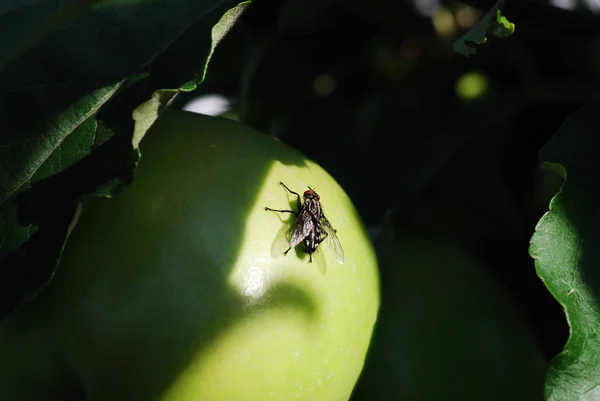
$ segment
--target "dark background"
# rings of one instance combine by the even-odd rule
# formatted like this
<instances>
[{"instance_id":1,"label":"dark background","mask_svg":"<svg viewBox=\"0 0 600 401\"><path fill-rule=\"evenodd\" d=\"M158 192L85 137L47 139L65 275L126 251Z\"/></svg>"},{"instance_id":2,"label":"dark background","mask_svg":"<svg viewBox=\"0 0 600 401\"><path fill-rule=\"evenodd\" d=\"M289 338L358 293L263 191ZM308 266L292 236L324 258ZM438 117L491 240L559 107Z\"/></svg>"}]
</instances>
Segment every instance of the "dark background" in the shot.
<instances>
[{"instance_id":1,"label":"dark background","mask_svg":"<svg viewBox=\"0 0 600 401\"><path fill-rule=\"evenodd\" d=\"M225 95L232 102L237 118L292 145L326 168L350 194L367 226L375 231L390 220L396 227L412 226L423 232L457 237L482 259L509 288L534 326L548 361L561 351L569 332L563 313L537 276L527 247L535 226L561 182L539 170L538 152L574 109L597 98L600 68L600 17L582 1L572 10L561 9L542 1L512 1L503 8L503 13L517 28L509 38L490 38L470 59L452 51L452 43L469 28L459 23L471 14L477 22L495 3L490 1L440 2L432 18L419 10L419 4L437 4L432 2L377 0L367 2L327 0L322 3L273 0L256 0L215 52L201 93ZM479 72L489 80L485 95L467 102L456 96L456 84L463 73ZM317 93L314 82L324 73L336 82L333 91L324 95ZM449 34L441 34L436 27L441 15L450 17ZM195 92L179 98L178 108L199 94Z\"/></svg>"}]
</instances>

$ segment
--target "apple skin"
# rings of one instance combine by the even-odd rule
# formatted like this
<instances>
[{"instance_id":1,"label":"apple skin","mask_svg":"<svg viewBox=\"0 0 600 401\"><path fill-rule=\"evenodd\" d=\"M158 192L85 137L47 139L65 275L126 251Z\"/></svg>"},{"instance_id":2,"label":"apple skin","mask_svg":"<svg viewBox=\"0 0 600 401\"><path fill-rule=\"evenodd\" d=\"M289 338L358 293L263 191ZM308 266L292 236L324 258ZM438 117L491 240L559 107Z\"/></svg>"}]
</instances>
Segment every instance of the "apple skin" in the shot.
<instances>
[{"instance_id":1,"label":"apple skin","mask_svg":"<svg viewBox=\"0 0 600 401\"><path fill-rule=\"evenodd\" d=\"M417 230L405 230L397 234L390 247L391 251L380 262L382 274L382 304L371 346L364 369L352 395L351 401L389 400L418 401L542 401L546 366L543 353L535 332L512 295L491 272L488 266L456 242L442 237L425 236Z\"/></svg>"},{"instance_id":2,"label":"apple skin","mask_svg":"<svg viewBox=\"0 0 600 401\"><path fill-rule=\"evenodd\" d=\"M0 399L28 400L153 401L186 401L295 399L321 401L348 400L363 366L380 303L377 259L363 224L346 193L326 171L283 143L230 120L171 110L162 115L141 143L142 157L133 183L112 199L92 197L83 200L81 216L72 233L52 282L32 302L26 302L0 326L0 377ZM271 256L271 244L284 223L290 224L290 217L263 210L265 206L287 209L296 203L278 181L301 193L310 185L320 194L325 213L336 229L345 252L345 264L338 264L329 249L321 249L321 259L311 264L300 249L278 258Z\"/></svg>"}]
</instances>

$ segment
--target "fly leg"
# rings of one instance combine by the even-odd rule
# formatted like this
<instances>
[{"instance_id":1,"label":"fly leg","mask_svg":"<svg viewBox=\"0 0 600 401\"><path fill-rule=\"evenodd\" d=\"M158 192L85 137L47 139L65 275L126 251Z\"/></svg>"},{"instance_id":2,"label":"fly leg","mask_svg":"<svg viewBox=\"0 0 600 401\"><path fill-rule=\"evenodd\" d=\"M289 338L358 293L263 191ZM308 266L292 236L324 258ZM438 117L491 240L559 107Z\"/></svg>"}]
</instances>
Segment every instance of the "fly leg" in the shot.
<instances>
[{"instance_id":1,"label":"fly leg","mask_svg":"<svg viewBox=\"0 0 600 401\"><path fill-rule=\"evenodd\" d=\"M268 211L271 211L283 213L292 213L297 216L298 214L298 212L292 210L288 210L274 209L267 207L263 208Z\"/></svg>"},{"instance_id":2,"label":"fly leg","mask_svg":"<svg viewBox=\"0 0 600 401\"><path fill-rule=\"evenodd\" d=\"M301 197L298 193L293 191L287 187L284 183L280 181L280 184L288 191L293 194L297 196L297 202L298 210L301 210L302 205L301 202Z\"/></svg>"}]
</instances>

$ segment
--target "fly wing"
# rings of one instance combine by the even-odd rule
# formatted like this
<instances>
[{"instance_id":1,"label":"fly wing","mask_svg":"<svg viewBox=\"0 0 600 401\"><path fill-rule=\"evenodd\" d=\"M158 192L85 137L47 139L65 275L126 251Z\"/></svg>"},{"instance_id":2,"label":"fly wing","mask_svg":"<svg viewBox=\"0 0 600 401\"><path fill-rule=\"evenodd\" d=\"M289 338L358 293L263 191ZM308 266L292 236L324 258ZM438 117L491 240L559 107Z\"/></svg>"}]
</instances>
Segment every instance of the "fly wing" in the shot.
<instances>
[{"instance_id":1,"label":"fly wing","mask_svg":"<svg viewBox=\"0 0 600 401\"><path fill-rule=\"evenodd\" d=\"M312 219L305 215L306 212L296 217L290 227L290 222L289 220L284 223L273 240L271 248L271 256L276 259L284 255L287 250L295 247L303 241L306 236L310 233L314 226Z\"/></svg>"},{"instance_id":2,"label":"fly wing","mask_svg":"<svg viewBox=\"0 0 600 401\"><path fill-rule=\"evenodd\" d=\"M330 247L336 259L339 264L344 264L345 258L345 254L339 239L336 234L337 230L335 230L329 221L323 216L322 220L322 224L323 228L329 235L325 238L325 242L329 248Z\"/></svg>"},{"instance_id":3,"label":"fly wing","mask_svg":"<svg viewBox=\"0 0 600 401\"><path fill-rule=\"evenodd\" d=\"M325 253L321 248L322 247L318 247L312 255L313 260L313 264L317 267L320 273L325 276L327 271L327 266L326 262Z\"/></svg>"},{"instance_id":4,"label":"fly wing","mask_svg":"<svg viewBox=\"0 0 600 401\"><path fill-rule=\"evenodd\" d=\"M293 248L300 244L314 229L314 222L309 212L305 210L298 217L294 223L290 232L290 238L289 245Z\"/></svg>"},{"instance_id":5,"label":"fly wing","mask_svg":"<svg viewBox=\"0 0 600 401\"><path fill-rule=\"evenodd\" d=\"M290 227L293 223L289 221L284 222L281 227L274 239L271 246L271 256L276 259L284 255L284 253L290 246L289 242L290 238Z\"/></svg>"}]
</instances>

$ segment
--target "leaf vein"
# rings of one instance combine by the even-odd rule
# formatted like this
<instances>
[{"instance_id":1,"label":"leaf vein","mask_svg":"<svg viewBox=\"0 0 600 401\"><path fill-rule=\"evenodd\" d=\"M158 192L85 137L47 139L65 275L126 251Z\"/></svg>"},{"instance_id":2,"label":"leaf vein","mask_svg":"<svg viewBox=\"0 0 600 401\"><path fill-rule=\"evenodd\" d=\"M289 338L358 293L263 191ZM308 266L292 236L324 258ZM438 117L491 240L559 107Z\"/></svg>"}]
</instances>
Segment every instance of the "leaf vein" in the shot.
<instances>
[{"instance_id":1,"label":"leaf vein","mask_svg":"<svg viewBox=\"0 0 600 401\"><path fill-rule=\"evenodd\" d=\"M76 123L70 128L70 132L63 134L56 143L52 150L47 152L44 156L40 157L31 173L27 174L24 179L21 180L15 177L16 186L15 184L12 189L9 189L0 199L0 206L19 189L23 186L24 183L29 181L42 164L49 158L53 151L63 143L67 136L80 126L85 121L91 116L96 113L99 108L121 87L123 81L120 82L116 83L112 89L102 96L96 104L80 117Z\"/></svg>"}]
</instances>

